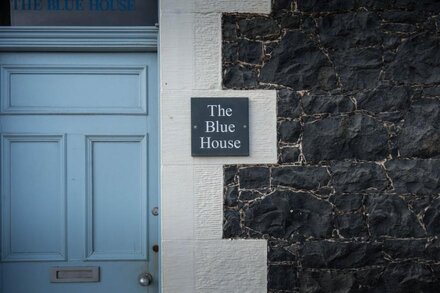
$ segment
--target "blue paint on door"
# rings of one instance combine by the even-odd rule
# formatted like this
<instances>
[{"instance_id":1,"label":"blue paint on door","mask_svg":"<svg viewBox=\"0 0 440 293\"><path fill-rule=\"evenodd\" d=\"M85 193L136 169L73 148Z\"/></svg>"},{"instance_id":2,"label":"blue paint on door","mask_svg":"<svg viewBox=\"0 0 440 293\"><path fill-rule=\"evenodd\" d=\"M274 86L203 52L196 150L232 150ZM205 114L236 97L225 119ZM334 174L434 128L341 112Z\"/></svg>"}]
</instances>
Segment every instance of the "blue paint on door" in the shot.
<instances>
[{"instance_id":1,"label":"blue paint on door","mask_svg":"<svg viewBox=\"0 0 440 293\"><path fill-rule=\"evenodd\" d=\"M1 242L0 293L101 292L158 292L158 254L151 249L158 241L158 218L151 214L151 209L158 205L158 128L157 59L156 53L2 53L0 57L0 71L1 113L0 120L1 144ZM50 273L53 267L81 267L100 266L100 283L50 283ZM152 273L155 282L149 287L139 286L138 277L143 272Z\"/></svg>"}]
</instances>

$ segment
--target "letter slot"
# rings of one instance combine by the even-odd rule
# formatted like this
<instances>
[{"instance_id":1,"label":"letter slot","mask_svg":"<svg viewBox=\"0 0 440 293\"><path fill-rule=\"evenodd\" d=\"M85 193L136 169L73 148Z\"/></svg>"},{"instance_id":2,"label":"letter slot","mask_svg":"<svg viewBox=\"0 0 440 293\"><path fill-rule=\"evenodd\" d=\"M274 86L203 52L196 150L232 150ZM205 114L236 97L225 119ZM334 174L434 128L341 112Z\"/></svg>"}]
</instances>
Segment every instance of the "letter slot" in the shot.
<instances>
[{"instance_id":1,"label":"letter slot","mask_svg":"<svg viewBox=\"0 0 440 293\"><path fill-rule=\"evenodd\" d=\"M51 270L51 283L73 283L94 282L100 282L100 267L52 267Z\"/></svg>"}]
</instances>

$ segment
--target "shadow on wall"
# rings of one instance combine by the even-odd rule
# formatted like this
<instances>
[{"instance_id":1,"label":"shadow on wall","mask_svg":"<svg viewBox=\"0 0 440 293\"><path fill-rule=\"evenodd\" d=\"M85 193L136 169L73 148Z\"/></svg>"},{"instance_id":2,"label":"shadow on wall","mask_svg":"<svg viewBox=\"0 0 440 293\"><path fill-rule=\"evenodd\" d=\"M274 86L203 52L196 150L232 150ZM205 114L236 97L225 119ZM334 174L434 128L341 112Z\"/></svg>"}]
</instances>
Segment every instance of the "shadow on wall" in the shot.
<instances>
[{"instance_id":1,"label":"shadow on wall","mask_svg":"<svg viewBox=\"0 0 440 293\"><path fill-rule=\"evenodd\" d=\"M8 1L2 1L0 4L0 26L9 26L10 24L10 2Z\"/></svg>"},{"instance_id":2,"label":"shadow on wall","mask_svg":"<svg viewBox=\"0 0 440 293\"><path fill-rule=\"evenodd\" d=\"M224 238L268 238L268 291L276 292L437 292L440 285L440 117L440 2L432 0L381 1L377 0L274 0L272 15L228 14L223 15L223 86L227 89L278 89L278 165L229 165L224 167Z\"/></svg>"}]
</instances>

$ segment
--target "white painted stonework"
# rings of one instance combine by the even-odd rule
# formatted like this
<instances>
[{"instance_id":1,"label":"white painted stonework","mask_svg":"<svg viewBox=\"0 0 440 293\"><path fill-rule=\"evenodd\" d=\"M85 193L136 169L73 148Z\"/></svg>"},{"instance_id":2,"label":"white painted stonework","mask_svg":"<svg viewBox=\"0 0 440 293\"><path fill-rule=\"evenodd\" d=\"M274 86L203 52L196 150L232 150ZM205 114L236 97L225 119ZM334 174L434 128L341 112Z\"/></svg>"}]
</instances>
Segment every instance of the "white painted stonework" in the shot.
<instances>
[{"instance_id":1,"label":"white painted stonework","mask_svg":"<svg viewBox=\"0 0 440 293\"><path fill-rule=\"evenodd\" d=\"M267 292L267 244L265 240L222 240L223 202L223 164L237 164L277 163L276 138L276 91L241 91L221 90L221 12L270 13L270 0L162 0L160 6L160 58L161 140L161 235L162 239L161 260L162 292L178 293L253 292ZM250 101L250 157L191 157L190 97L248 97Z\"/></svg>"}]
</instances>

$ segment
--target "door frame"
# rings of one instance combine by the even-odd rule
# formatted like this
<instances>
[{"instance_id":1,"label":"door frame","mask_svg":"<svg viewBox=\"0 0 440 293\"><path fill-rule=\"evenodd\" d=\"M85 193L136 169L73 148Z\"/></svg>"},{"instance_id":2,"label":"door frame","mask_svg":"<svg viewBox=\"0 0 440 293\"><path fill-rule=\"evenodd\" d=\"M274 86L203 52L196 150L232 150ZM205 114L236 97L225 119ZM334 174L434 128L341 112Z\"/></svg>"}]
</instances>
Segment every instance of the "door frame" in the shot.
<instances>
[{"instance_id":1,"label":"door frame","mask_svg":"<svg viewBox=\"0 0 440 293\"><path fill-rule=\"evenodd\" d=\"M47 26L16 26L14 27L0 26L0 52L82 52L100 52L104 53L109 52L119 53L136 52L150 52L158 54L158 39L159 31L158 27L152 26L137 26L127 27L121 26L117 27L111 26L102 27L96 26L73 27L61 26L45 27ZM154 126L157 130L156 148L157 152L157 164L155 172L150 178L157 178L157 192L154 206L161 207L160 185L160 127L159 123L160 119L160 114L159 57L157 54L157 71L156 73L158 82L157 87L157 101L154 108L155 113ZM157 252L157 276L155 280L157 283L158 292L161 292L161 263L160 252ZM156 229L158 245L161 247L161 224L160 215L155 218L157 222L157 229ZM147 211L147 216L151 218L151 211ZM0 261L0 275L2 272L2 264ZM148 247L150 253L152 248ZM0 283L0 293L2 288Z\"/></svg>"},{"instance_id":2,"label":"door frame","mask_svg":"<svg viewBox=\"0 0 440 293\"><path fill-rule=\"evenodd\" d=\"M11 26L7 27L0 27L0 51L19 52L45 52L49 51L68 52L158 52L158 28L149 26L145 27L140 26L124 27L105 26L107 27L93 26L70 27L66 26Z\"/></svg>"}]
</instances>

